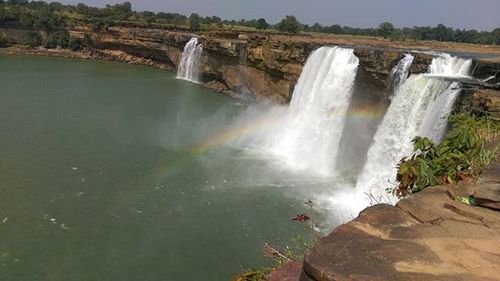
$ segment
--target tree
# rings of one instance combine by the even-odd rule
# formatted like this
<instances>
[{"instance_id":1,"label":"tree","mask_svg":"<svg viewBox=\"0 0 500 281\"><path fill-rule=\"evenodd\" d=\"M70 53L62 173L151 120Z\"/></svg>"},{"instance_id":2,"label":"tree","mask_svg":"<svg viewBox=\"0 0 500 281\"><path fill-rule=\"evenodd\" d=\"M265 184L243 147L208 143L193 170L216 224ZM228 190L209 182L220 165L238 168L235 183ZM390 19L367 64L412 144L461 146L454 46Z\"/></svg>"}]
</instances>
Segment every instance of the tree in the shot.
<instances>
[{"instance_id":1,"label":"tree","mask_svg":"<svg viewBox=\"0 0 500 281\"><path fill-rule=\"evenodd\" d=\"M301 29L302 27L301 23L297 20L295 16L289 15L287 15L278 25L278 30L285 32L294 34L298 33Z\"/></svg>"},{"instance_id":2,"label":"tree","mask_svg":"<svg viewBox=\"0 0 500 281\"><path fill-rule=\"evenodd\" d=\"M82 43L84 47L89 48L87 47L92 47L94 43L92 36L90 33L86 33L83 38Z\"/></svg>"},{"instance_id":3,"label":"tree","mask_svg":"<svg viewBox=\"0 0 500 281\"><path fill-rule=\"evenodd\" d=\"M335 34L341 34L343 33L342 28L340 25L336 24L334 26L333 24L330 28L331 32Z\"/></svg>"},{"instance_id":4,"label":"tree","mask_svg":"<svg viewBox=\"0 0 500 281\"><path fill-rule=\"evenodd\" d=\"M453 30L450 28L449 28L442 24L438 24L434 30L434 37L433 39L440 41L452 41L453 39Z\"/></svg>"},{"instance_id":5,"label":"tree","mask_svg":"<svg viewBox=\"0 0 500 281\"><path fill-rule=\"evenodd\" d=\"M500 45L500 28L497 28L495 29L491 32L493 39L494 44L499 45Z\"/></svg>"},{"instance_id":6,"label":"tree","mask_svg":"<svg viewBox=\"0 0 500 281\"><path fill-rule=\"evenodd\" d=\"M1 35L0 36L0 48L6 47L8 45L8 41L7 38L6 38Z\"/></svg>"},{"instance_id":7,"label":"tree","mask_svg":"<svg viewBox=\"0 0 500 281\"><path fill-rule=\"evenodd\" d=\"M83 49L84 45L82 39L73 37L70 37L67 47L73 51L78 51L82 49Z\"/></svg>"},{"instance_id":8,"label":"tree","mask_svg":"<svg viewBox=\"0 0 500 281\"><path fill-rule=\"evenodd\" d=\"M259 18L256 22L256 28L259 30L264 30L268 28L268 24L264 18Z\"/></svg>"},{"instance_id":9,"label":"tree","mask_svg":"<svg viewBox=\"0 0 500 281\"><path fill-rule=\"evenodd\" d=\"M379 25L378 31L379 35L385 37L383 38L388 38L394 31L395 29L392 23L388 22L383 22L383 23Z\"/></svg>"},{"instance_id":10,"label":"tree","mask_svg":"<svg viewBox=\"0 0 500 281\"><path fill-rule=\"evenodd\" d=\"M201 17L196 13L192 13L189 19L189 22L191 31L200 31L201 29Z\"/></svg>"},{"instance_id":11,"label":"tree","mask_svg":"<svg viewBox=\"0 0 500 281\"><path fill-rule=\"evenodd\" d=\"M37 47L41 45L42 41L42 39L39 33L32 31L28 32L22 37L20 44L26 45L33 48L33 47Z\"/></svg>"}]
</instances>

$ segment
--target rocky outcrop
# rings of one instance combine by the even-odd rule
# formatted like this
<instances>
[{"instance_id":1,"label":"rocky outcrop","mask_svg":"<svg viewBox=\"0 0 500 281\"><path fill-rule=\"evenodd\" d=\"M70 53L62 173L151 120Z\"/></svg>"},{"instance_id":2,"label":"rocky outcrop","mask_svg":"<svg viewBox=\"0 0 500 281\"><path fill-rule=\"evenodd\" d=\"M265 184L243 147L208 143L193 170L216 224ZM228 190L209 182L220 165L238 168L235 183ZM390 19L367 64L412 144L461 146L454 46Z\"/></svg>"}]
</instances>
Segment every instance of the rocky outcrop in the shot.
<instances>
[{"instance_id":1,"label":"rocky outcrop","mask_svg":"<svg viewBox=\"0 0 500 281\"><path fill-rule=\"evenodd\" d=\"M475 51L500 53L500 48L492 46L484 47L455 44L422 42L391 42L382 39L303 34L297 35L286 35L267 33L212 32L201 34L194 34L161 29L151 29L135 27L113 26L102 32L93 32L89 27L79 26L70 31L72 36L83 38L86 34L91 35L94 42L91 58L116 60L125 62L150 65L175 71L178 67L185 44L194 36L200 37L204 50L202 68L202 79L206 86L239 98L270 102L283 103L288 102L308 56L318 47L339 45L354 48L356 56L360 59L356 84L362 93L382 98L388 95L389 74L393 66L402 58L404 53L412 52L416 55L410 73L425 73L432 59L432 55L412 50L430 48L462 51L471 49ZM476 59L474 74L481 79L495 74L499 70L500 62L496 59ZM0 28L0 34L18 42L30 31ZM47 35L41 32L42 38ZM43 54L40 50L37 54Z\"/></svg>"},{"instance_id":2,"label":"rocky outcrop","mask_svg":"<svg viewBox=\"0 0 500 281\"><path fill-rule=\"evenodd\" d=\"M496 119L500 120L500 91L488 89L478 89L474 90L463 90L462 98L458 105L458 109L463 112L470 112L480 116L489 116Z\"/></svg>"},{"instance_id":3,"label":"rocky outcrop","mask_svg":"<svg viewBox=\"0 0 500 281\"><path fill-rule=\"evenodd\" d=\"M377 205L366 209L354 220L338 227L328 236L319 240L305 256L300 281L368 280L500 280L500 212L500 163L496 161L486 168L476 184L464 183L456 185L431 187L399 202L396 206L384 205ZM457 197L468 197L473 196L476 207L456 201Z\"/></svg>"},{"instance_id":4,"label":"rocky outcrop","mask_svg":"<svg viewBox=\"0 0 500 281\"><path fill-rule=\"evenodd\" d=\"M266 280L313 281L341 281L440 280L476 281L491 280L500 280L500 193L500 163L498 159L489 164L476 182L462 182L457 185L431 187L398 202L395 206L383 204L372 206L361 212L357 218L336 228L327 236L318 240L305 256L300 271L300 262L294 261L277 268ZM499 145L500 139L487 144L491 148ZM468 198L468 204L464 203L464 198Z\"/></svg>"},{"instance_id":5,"label":"rocky outcrop","mask_svg":"<svg viewBox=\"0 0 500 281\"><path fill-rule=\"evenodd\" d=\"M499 280L500 264L500 217L497 212L485 208L473 207L454 201L445 187L434 187L398 203L395 207L387 205L378 205L364 210L356 220L336 228L329 236L320 240L306 255L304 261L304 276L301 280L331 281L336 280Z\"/></svg>"}]
</instances>

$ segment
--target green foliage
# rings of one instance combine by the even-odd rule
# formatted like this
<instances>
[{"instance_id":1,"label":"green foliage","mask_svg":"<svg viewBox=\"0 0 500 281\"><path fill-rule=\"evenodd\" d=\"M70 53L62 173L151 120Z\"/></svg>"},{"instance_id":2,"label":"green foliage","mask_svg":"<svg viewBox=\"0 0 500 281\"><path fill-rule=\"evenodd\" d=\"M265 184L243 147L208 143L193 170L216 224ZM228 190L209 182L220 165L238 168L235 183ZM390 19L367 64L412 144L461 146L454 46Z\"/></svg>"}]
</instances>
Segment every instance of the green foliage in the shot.
<instances>
[{"instance_id":1,"label":"green foliage","mask_svg":"<svg viewBox=\"0 0 500 281\"><path fill-rule=\"evenodd\" d=\"M36 47L40 46L42 43L42 38L38 32L27 32L22 38L20 43L23 45L25 45L33 48Z\"/></svg>"},{"instance_id":2,"label":"green foliage","mask_svg":"<svg viewBox=\"0 0 500 281\"><path fill-rule=\"evenodd\" d=\"M297 20L295 16L289 15L287 15L278 25L278 30L289 33L295 34L299 32L301 32L300 31L302 27L301 23Z\"/></svg>"},{"instance_id":3,"label":"green foliage","mask_svg":"<svg viewBox=\"0 0 500 281\"><path fill-rule=\"evenodd\" d=\"M267 29L269 25L268 24L264 18L260 18L256 21L256 25L255 27L259 30L263 30Z\"/></svg>"},{"instance_id":4,"label":"green foliage","mask_svg":"<svg viewBox=\"0 0 500 281\"><path fill-rule=\"evenodd\" d=\"M379 35L385 37L383 38L387 38L390 36L394 33L395 29L392 23L388 22L383 22L385 23L380 24L378 30Z\"/></svg>"},{"instance_id":5,"label":"green foliage","mask_svg":"<svg viewBox=\"0 0 500 281\"><path fill-rule=\"evenodd\" d=\"M93 39L91 35L92 34L86 33L83 38L82 42L83 46L89 48L87 47L92 47L94 43Z\"/></svg>"},{"instance_id":6,"label":"green foliage","mask_svg":"<svg viewBox=\"0 0 500 281\"><path fill-rule=\"evenodd\" d=\"M201 18L198 14L194 13L190 15L189 22L191 31L200 31L201 29Z\"/></svg>"},{"instance_id":7,"label":"green foliage","mask_svg":"<svg viewBox=\"0 0 500 281\"><path fill-rule=\"evenodd\" d=\"M69 44L71 39L68 32L55 32L57 33L50 34L43 42L43 47L50 49L53 49L59 47L65 49L69 47Z\"/></svg>"},{"instance_id":8,"label":"green foliage","mask_svg":"<svg viewBox=\"0 0 500 281\"><path fill-rule=\"evenodd\" d=\"M415 155L401 160L398 166L397 179L399 185L390 191L400 197L420 191L429 186L440 184L454 183L469 178L474 178L478 176L486 165L497 156L498 146L491 149L487 148L487 143L493 140L500 131L500 124L496 121L485 118L479 118L464 114L457 114L450 117L451 129L441 144L437 145L428 139L421 137L414 138L414 145Z\"/></svg>"},{"instance_id":9,"label":"green foliage","mask_svg":"<svg viewBox=\"0 0 500 281\"><path fill-rule=\"evenodd\" d=\"M9 42L8 39L1 35L0 36L0 48L8 47L7 46Z\"/></svg>"},{"instance_id":10,"label":"green foliage","mask_svg":"<svg viewBox=\"0 0 500 281\"><path fill-rule=\"evenodd\" d=\"M73 51L78 51L83 49L84 47L83 40L79 38L71 37L70 37L67 48L72 50Z\"/></svg>"},{"instance_id":11,"label":"green foliage","mask_svg":"<svg viewBox=\"0 0 500 281\"><path fill-rule=\"evenodd\" d=\"M99 32L106 31L112 23L111 22L111 21L104 19L98 19L91 22L91 27L92 31L97 32Z\"/></svg>"}]
</instances>

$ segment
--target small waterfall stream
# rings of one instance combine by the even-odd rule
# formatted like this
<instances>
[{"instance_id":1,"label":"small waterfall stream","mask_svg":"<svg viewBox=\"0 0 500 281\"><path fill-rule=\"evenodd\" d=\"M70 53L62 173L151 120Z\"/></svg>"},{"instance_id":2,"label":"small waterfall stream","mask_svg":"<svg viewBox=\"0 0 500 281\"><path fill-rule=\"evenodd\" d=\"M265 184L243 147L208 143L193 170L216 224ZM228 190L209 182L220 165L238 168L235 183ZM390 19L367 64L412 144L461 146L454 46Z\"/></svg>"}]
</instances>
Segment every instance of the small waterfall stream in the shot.
<instances>
[{"instance_id":1,"label":"small waterfall stream","mask_svg":"<svg viewBox=\"0 0 500 281\"><path fill-rule=\"evenodd\" d=\"M201 57L203 52L203 48L198 39L199 38L193 37L186 45L182 54L182 57L179 65L178 70L177 78L185 80L196 83L200 83L200 77Z\"/></svg>"},{"instance_id":2,"label":"small waterfall stream","mask_svg":"<svg viewBox=\"0 0 500 281\"><path fill-rule=\"evenodd\" d=\"M471 60L456 58L449 55L443 55L433 59L428 74L413 75L399 87L385 116L376 134L372 145L369 150L363 171L358 178L356 186L357 191L377 195L385 195L385 189L395 182L397 162L402 158L411 154L413 146L412 141L414 137L421 135L429 137L435 141L440 141L446 129L448 115L451 111L459 92L459 84L444 80L442 77L462 77L468 75L471 64Z\"/></svg>"},{"instance_id":3,"label":"small waterfall stream","mask_svg":"<svg viewBox=\"0 0 500 281\"><path fill-rule=\"evenodd\" d=\"M390 75L392 92L395 93L399 88L407 79L409 75L410 69L414 60L414 56L411 54L405 54L404 56L398 63L391 71Z\"/></svg>"}]
</instances>

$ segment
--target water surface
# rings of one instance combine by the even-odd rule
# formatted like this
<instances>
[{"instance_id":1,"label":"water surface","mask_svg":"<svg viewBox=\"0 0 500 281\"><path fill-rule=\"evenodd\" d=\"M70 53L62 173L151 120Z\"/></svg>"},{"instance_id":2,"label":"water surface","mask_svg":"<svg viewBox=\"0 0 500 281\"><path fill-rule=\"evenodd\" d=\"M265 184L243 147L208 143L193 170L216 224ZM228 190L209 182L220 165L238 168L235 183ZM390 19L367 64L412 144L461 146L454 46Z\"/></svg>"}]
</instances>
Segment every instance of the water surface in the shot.
<instances>
[{"instance_id":1,"label":"water surface","mask_svg":"<svg viewBox=\"0 0 500 281\"><path fill-rule=\"evenodd\" d=\"M170 280L174 281L211 280L228 280L241 269L260 265L267 261L260 257L260 246L265 242L282 245L289 243L292 236L305 233L304 227L289 220L293 215L303 212L307 194L298 191L322 189L330 183L317 184L271 167L261 156L255 157L243 149L227 144L231 136L225 130L245 108L233 100L184 81L176 80L173 74L148 68L114 63L53 58L5 57L0 58L0 281L23 280Z\"/></svg>"}]
</instances>

